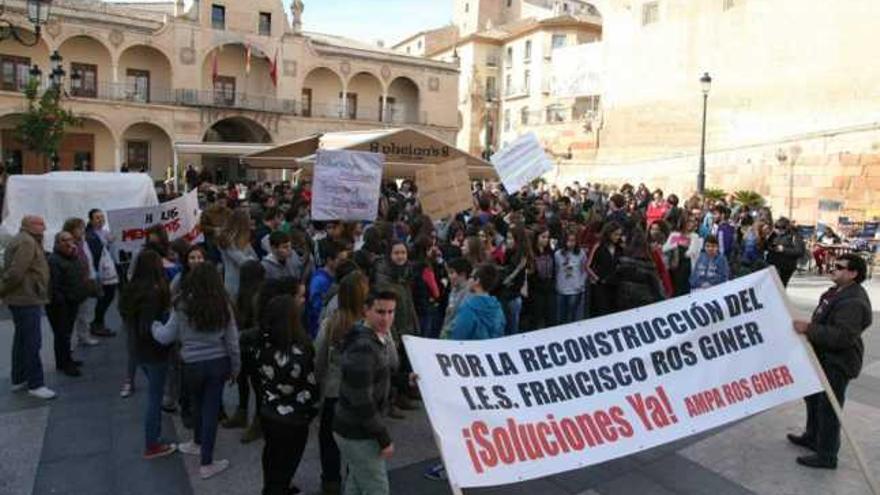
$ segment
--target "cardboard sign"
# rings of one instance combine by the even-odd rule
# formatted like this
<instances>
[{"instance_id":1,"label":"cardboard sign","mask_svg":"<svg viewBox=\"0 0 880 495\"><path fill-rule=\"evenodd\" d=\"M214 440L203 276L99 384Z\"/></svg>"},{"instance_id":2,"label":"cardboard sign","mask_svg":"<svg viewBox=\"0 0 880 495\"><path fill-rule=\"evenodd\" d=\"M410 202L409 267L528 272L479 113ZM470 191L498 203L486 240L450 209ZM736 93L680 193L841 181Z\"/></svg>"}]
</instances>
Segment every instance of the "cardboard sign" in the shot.
<instances>
[{"instance_id":1,"label":"cardboard sign","mask_svg":"<svg viewBox=\"0 0 880 495\"><path fill-rule=\"evenodd\" d=\"M134 254L138 252L146 241L146 229L160 223L168 234L169 240L183 238L191 243L198 242L201 237L199 222L200 214L197 189L175 199L156 206L111 210L107 211L107 220L113 236L112 249L114 258L121 263L128 263Z\"/></svg>"},{"instance_id":2,"label":"cardboard sign","mask_svg":"<svg viewBox=\"0 0 880 495\"><path fill-rule=\"evenodd\" d=\"M537 137L534 133L530 132L519 137L512 143L491 157L491 161L508 192L512 194L518 191L533 180L553 170L553 163L546 154Z\"/></svg>"},{"instance_id":3,"label":"cardboard sign","mask_svg":"<svg viewBox=\"0 0 880 495\"><path fill-rule=\"evenodd\" d=\"M468 173L467 162L463 157L452 161L420 168L416 173L416 183L418 187L419 200L422 206L422 211L434 220L441 220L473 207L473 197L471 191L471 183Z\"/></svg>"},{"instance_id":4,"label":"cardboard sign","mask_svg":"<svg viewBox=\"0 0 880 495\"><path fill-rule=\"evenodd\" d=\"M384 155L375 153L343 150L318 150L314 169L312 209L311 215L313 220L324 221L334 220L349 221L373 221L377 219L384 159Z\"/></svg>"},{"instance_id":5,"label":"cardboard sign","mask_svg":"<svg viewBox=\"0 0 880 495\"><path fill-rule=\"evenodd\" d=\"M819 375L811 363L806 344L796 335L776 271L766 270L690 295L625 312L525 334L484 341L449 341L403 336L418 382L452 485L466 488L508 484L573 470L631 454L711 429L822 390Z\"/></svg>"}]
</instances>

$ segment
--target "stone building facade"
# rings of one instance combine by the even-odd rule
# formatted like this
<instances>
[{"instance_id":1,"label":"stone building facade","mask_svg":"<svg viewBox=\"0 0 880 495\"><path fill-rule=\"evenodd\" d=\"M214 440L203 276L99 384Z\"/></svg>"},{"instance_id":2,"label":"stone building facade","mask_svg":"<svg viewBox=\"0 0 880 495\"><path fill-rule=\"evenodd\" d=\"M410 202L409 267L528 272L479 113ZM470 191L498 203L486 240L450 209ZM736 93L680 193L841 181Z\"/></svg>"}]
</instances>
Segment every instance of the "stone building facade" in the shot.
<instances>
[{"instance_id":1,"label":"stone building facade","mask_svg":"<svg viewBox=\"0 0 880 495\"><path fill-rule=\"evenodd\" d=\"M205 166L230 178L246 176L238 158L244 152L271 143L278 144L321 132L411 126L453 143L458 129L457 102L458 68L451 64L402 54L333 35L303 32L301 28L302 4L294 1L291 23L280 0L214 0L195 2L187 9L181 0L157 1L147 5L108 3L92 0L54 0L51 18L38 45L27 49L11 40L0 42L0 147L6 169L35 173L47 169L15 139L13 129L26 103L21 91L28 80L28 69L36 63L47 79L52 52L59 51L66 74L64 104L84 120L82 127L69 129L59 154L60 169L118 170L122 167L148 170L156 178L164 177L173 164ZM6 16L20 26L27 26L23 0L7 0Z\"/></svg>"}]
</instances>

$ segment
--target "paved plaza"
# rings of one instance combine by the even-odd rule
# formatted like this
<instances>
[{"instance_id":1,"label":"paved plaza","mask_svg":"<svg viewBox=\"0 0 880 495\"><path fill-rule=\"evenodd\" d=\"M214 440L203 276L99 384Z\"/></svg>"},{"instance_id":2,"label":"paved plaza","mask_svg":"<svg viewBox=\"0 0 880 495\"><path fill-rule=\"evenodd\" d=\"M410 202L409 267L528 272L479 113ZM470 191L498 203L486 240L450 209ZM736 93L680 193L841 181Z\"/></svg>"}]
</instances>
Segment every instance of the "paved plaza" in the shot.
<instances>
[{"instance_id":1,"label":"paved plaza","mask_svg":"<svg viewBox=\"0 0 880 495\"><path fill-rule=\"evenodd\" d=\"M126 360L124 338L105 339L100 346L82 351L84 376L74 379L54 373L49 325L44 319L43 363L47 373L47 384L59 393L58 399L48 403L9 391L9 364L13 325L5 309L0 316L0 446L0 495L178 495L230 495L259 494L262 484L260 466L261 441L243 447L238 440L242 431L221 429L215 455L232 460L231 470L209 481L198 480L197 458L178 455L154 461L142 460L143 436L142 418L145 378L139 374L135 396L122 400L118 393ZM785 441L785 433L799 431L804 419L802 403L794 402L705 434L593 467L515 485L465 492L476 494L606 495L627 494L738 495L869 494L848 444L844 446L838 471L809 470L795 465L794 458L805 453ZM398 495L431 495L451 492L446 484L423 479L422 472L439 458L425 414L417 411L404 420L388 420L397 451L390 465L392 492ZM866 335L866 366L861 377L850 385L846 414L875 474L880 472L880 315L875 313L875 325ZM828 282L815 276L795 279L788 293L798 309L808 315ZM318 493L320 469L316 438L311 440L295 481L307 494ZM189 439L177 416L164 415L163 430L169 439ZM875 309L880 308L880 280L866 283ZM236 402L235 389L229 388L226 395L228 412ZM114 328L119 328L118 317L113 316Z\"/></svg>"}]
</instances>

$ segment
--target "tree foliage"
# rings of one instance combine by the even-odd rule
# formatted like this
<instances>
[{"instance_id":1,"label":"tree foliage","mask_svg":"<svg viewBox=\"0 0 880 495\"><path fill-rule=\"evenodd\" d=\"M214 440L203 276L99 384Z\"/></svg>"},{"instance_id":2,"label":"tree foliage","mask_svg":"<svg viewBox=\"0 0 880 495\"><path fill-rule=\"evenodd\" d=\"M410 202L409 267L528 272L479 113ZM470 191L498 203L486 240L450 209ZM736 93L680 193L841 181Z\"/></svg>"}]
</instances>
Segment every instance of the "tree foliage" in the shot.
<instances>
[{"instance_id":1,"label":"tree foliage","mask_svg":"<svg viewBox=\"0 0 880 495\"><path fill-rule=\"evenodd\" d=\"M27 110L22 116L15 129L16 136L23 144L26 149L47 158L56 154L60 146L66 128L72 126L82 126L82 120L71 111L61 107L61 91L57 88L49 88L40 95L40 85L39 80L35 78L30 81L25 90L25 95L27 99Z\"/></svg>"}]
</instances>

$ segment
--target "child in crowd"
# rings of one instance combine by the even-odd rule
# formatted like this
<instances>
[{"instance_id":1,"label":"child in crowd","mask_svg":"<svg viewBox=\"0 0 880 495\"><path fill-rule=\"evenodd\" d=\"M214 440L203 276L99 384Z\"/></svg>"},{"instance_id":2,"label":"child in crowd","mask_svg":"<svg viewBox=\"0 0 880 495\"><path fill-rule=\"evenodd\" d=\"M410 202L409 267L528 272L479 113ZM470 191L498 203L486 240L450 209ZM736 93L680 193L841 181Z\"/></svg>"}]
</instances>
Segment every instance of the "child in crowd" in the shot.
<instances>
[{"instance_id":1,"label":"child in crowd","mask_svg":"<svg viewBox=\"0 0 880 495\"><path fill-rule=\"evenodd\" d=\"M705 239L705 247L692 271L690 278L691 290L698 290L708 288L728 281L730 276L727 260L725 257L720 255L720 251L718 239L714 236L710 235Z\"/></svg>"}]
</instances>

